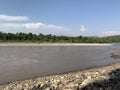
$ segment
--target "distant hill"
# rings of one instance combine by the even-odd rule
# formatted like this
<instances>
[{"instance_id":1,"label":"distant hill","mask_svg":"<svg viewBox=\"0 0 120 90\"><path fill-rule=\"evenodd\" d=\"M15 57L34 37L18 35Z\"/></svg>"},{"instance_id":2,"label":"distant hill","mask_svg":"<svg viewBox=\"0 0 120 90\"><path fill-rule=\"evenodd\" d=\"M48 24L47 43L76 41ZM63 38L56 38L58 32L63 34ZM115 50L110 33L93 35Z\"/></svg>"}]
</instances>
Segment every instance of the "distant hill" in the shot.
<instances>
[{"instance_id":1,"label":"distant hill","mask_svg":"<svg viewBox=\"0 0 120 90\"><path fill-rule=\"evenodd\" d=\"M111 36L103 37L103 38L106 42L113 43L120 43L120 35L113 35L115 36Z\"/></svg>"}]
</instances>

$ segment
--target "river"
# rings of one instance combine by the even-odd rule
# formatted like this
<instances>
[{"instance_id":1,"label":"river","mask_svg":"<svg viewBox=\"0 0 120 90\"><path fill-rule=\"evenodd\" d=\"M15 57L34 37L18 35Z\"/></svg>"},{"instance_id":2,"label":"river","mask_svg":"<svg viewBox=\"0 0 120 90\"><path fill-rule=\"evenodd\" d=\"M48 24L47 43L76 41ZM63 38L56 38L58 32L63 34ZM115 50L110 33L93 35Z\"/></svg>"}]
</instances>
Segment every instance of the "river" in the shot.
<instances>
[{"instance_id":1,"label":"river","mask_svg":"<svg viewBox=\"0 0 120 90\"><path fill-rule=\"evenodd\" d=\"M110 46L0 46L0 84L2 84L18 80L22 80L32 78L36 78L34 77L48 75L57 74L75 71L93 67L98 66L106 65L111 63L120 62L120 58L111 58L111 53L116 52L120 52L120 45L114 45Z\"/></svg>"}]
</instances>

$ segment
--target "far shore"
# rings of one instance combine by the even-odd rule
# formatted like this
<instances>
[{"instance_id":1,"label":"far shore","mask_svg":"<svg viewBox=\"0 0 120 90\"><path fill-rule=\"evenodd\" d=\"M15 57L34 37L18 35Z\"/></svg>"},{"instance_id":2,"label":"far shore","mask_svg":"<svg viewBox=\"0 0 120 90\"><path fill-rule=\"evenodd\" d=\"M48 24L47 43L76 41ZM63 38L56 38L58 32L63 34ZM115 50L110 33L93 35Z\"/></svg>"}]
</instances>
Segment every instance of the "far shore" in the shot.
<instances>
[{"instance_id":1,"label":"far shore","mask_svg":"<svg viewBox=\"0 0 120 90\"><path fill-rule=\"evenodd\" d=\"M104 43L103 44L97 43L19 43L15 42L17 43L13 42L15 43L10 42L6 42L4 43L0 43L0 46L110 46L114 44Z\"/></svg>"}]
</instances>

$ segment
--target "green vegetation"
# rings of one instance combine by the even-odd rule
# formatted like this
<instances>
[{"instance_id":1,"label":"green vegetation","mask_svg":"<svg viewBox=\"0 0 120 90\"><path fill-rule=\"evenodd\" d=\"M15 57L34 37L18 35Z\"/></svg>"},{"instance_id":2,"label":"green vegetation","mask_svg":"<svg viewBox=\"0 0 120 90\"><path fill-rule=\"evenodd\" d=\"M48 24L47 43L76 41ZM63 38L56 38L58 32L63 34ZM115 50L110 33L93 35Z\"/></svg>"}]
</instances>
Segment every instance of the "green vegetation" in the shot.
<instances>
[{"instance_id":1,"label":"green vegetation","mask_svg":"<svg viewBox=\"0 0 120 90\"><path fill-rule=\"evenodd\" d=\"M51 43L120 43L120 36L116 36L102 37L88 37L78 36L74 37L68 36L58 36L49 34L47 35L41 34L41 33L37 35L36 34L28 33L22 33L22 32L14 34L15 33L6 33L0 32L0 42L33 42L42 43L46 42Z\"/></svg>"}]
</instances>

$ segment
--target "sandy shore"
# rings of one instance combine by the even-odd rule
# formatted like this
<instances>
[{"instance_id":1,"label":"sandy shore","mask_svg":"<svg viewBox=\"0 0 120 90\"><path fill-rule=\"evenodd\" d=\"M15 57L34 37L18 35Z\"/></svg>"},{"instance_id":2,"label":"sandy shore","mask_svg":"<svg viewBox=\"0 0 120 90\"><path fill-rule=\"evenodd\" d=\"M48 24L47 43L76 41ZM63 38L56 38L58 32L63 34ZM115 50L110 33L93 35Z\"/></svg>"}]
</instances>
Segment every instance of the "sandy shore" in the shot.
<instances>
[{"instance_id":1,"label":"sandy shore","mask_svg":"<svg viewBox=\"0 0 120 90\"><path fill-rule=\"evenodd\" d=\"M0 46L110 46L113 44L106 44L92 43L0 43Z\"/></svg>"},{"instance_id":2,"label":"sandy shore","mask_svg":"<svg viewBox=\"0 0 120 90\"><path fill-rule=\"evenodd\" d=\"M114 63L116 64L112 64L105 66L93 68L81 71L70 73L59 75L55 75L43 77L40 77L33 79L21 81L12 82L12 83L6 85L2 85L0 86L0 90L120 90L120 63Z\"/></svg>"}]
</instances>

